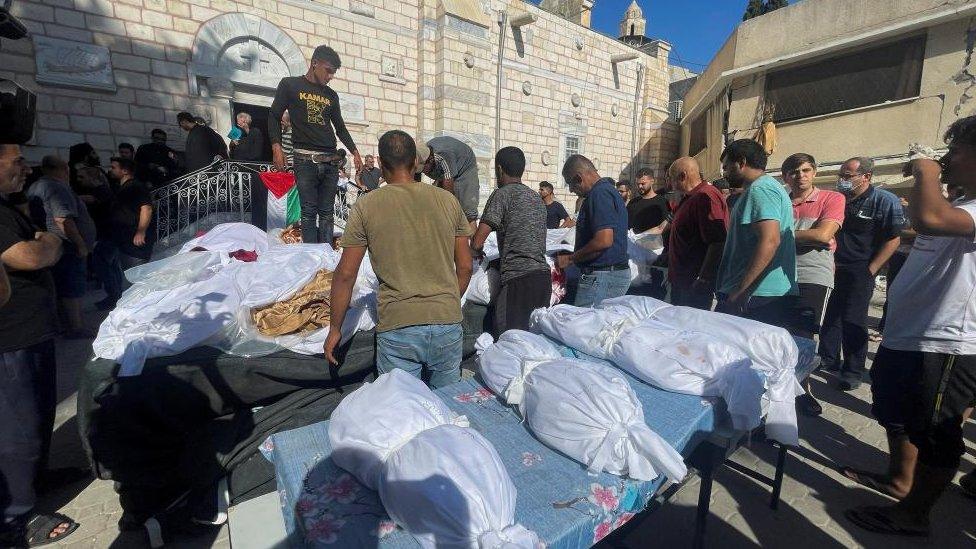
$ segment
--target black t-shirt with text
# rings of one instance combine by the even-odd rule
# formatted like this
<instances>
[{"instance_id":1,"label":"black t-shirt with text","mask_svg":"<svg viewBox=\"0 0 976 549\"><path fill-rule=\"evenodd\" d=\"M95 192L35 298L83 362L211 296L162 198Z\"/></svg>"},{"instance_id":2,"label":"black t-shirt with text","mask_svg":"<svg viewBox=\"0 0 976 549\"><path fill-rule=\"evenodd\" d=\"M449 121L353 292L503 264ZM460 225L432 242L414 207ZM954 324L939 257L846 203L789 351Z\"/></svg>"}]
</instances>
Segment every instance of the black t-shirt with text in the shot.
<instances>
[{"instance_id":1,"label":"black t-shirt with text","mask_svg":"<svg viewBox=\"0 0 976 549\"><path fill-rule=\"evenodd\" d=\"M346 127L341 114L339 98L336 92L328 86L315 84L303 76L281 78L274 98L268 123L271 143L280 143L281 130L280 123L281 117L285 110L289 112L292 128L293 148L325 152L335 152L337 147L337 136L350 152L355 151L356 147Z\"/></svg>"},{"instance_id":2,"label":"black t-shirt with text","mask_svg":"<svg viewBox=\"0 0 976 549\"><path fill-rule=\"evenodd\" d=\"M0 353L26 348L54 337L57 331L58 322L53 279L47 268L33 271L11 270L7 272L11 288L11 296L8 302L0 308ZM18 243L25 241L33 241L35 233L39 230L31 221L7 201L0 197L0 254Z\"/></svg>"},{"instance_id":3,"label":"black t-shirt with text","mask_svg":"<svg viewBox=\"0 0 976 549\"><path fill-rule=\"evenodd\" d=\"M627 205L628 217L628 228L632 230L636 233L640 233L659 225L667 219L669 210L667 200L664 195L657 195L651 199L640 198L632 201Z\"/></svg>"}]
</instances>

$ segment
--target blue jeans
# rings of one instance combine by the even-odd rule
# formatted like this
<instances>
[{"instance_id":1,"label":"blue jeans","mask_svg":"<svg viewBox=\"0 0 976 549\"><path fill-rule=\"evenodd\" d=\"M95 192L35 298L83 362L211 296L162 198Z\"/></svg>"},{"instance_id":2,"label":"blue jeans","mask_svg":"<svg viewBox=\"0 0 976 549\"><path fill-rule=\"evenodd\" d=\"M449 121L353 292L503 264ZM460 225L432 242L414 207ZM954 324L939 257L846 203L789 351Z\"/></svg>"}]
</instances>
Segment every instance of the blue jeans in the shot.
<instances>
[{"instance_id":1,"label":"blue jeans","mask_svg":"<svg viewBox=\"0 0 976 549\"><path fill-rule=\"evenodd\" d=\"M301 222L303 243L326 243L331 245L333 240L334 212L334 205L338 181L338 170L336 166L326 163L317 163L303 159L296 159L294 165L294 172L301 210Z\"/></svg>"},{"instance_id":2,"label":"blue jeans","mask_svg":"<svg viewBox=\"0 0 976 549\"><path fill-rule=\"evenodd\" d=\"M629 270L616 270L614 271L593 271L589 273L581 273L576 294L574 305L580 307L591 307L605 299L626 295L631 283L631 274Z\"/></svg>"},{"instance_id":3,"label":"blue jeans","mask_svg":"<svg viewBox=\"0 0 976 549\"><path fill-rule=\"evenodd\" d=\"M461 324L448 324L446 325L425 325L411 326L378 333L376 337L377 341L377 369L380 374L388 373L395 368L403 369L414 376L420 378L426 369L429 376L429 386L434 389L460 381L460 366L462 355L462 331Z\"/></svg>"}]
</instances>

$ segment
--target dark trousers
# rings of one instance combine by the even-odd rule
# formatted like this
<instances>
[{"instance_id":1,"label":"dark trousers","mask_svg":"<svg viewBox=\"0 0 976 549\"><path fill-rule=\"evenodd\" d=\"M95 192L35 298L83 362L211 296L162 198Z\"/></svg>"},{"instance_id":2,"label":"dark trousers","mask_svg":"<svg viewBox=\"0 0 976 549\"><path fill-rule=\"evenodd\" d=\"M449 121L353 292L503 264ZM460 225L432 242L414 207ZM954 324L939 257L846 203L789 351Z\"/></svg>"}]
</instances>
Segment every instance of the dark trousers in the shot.
<instances>
[{"instance_id":1,"label":"dark trousers","mask_svg":"<svg viewBox=\"0 0 976 549\"><path fill-rule=\"evenodd\" d=\"M798 283L799 294L795 301L795 310L793 314L793 323L790 330L795 336L813 339L814 335L820 332L824 317L827 302L831 293L831 289L820 284L804 283Z\"/></svg>"},{"instance_id":2,"label":"dark trousers","mask_svg":"<svg viewBox=\"0 0 976 549\"><path fill-rule=\"evenodd\" d=\"M932 467L957 468L965 449L962 426L964 413L976 400L976 356L893 350L881 346L877 354L870 373L872 384L872 413L889 434L895 436L906 434L919 451L918 461Z\"/></svg>"},{"instance_id":3,"label":"dark trousers","mask_svg":"<svg viewBox=\"0 0 976 549\"><path fill-rule=\"evenodd\" d=\"M712 307L714 292L701 292L691 288L682 288L672 285L671 290L671 304L677 306L685 306L703 310L710 311Z\"/></svg>"},{"instance_id":4,"label":"dark trousers","mask_svg":"<svg viewBox=\"0 0 976 549\"><path fill-rule=\"evenodd\" d=\"M334 205L338 181L338 168L330 163L316 163L309 160L296 158L294 166L294 172L300 201L302 233L303 243L333 243L334 215Z\"/></svg>"},{"instance_id":5,"label":"dark trousers","mask_svg":"<svg viewBox=\"0 0 976 549\"><path fill-rule=\"evenodd\" d=\"M550 270L529 273L501 284L494 308L494 328L496 337L505 331L513 329L528 330L530 313L537 308L550 306L552 283Z\"/></svg>"},{"instance_id":6,"label":"dark trousers","mask_svg":"<svg viewBox=\"0 0 976 549\"><path fill-rule=\"evenodd\" d=\"M55 348L54 341L50 340L24 349L0 353L0 507L5 522L32 511L36 501L34 485L37 474L46 464L57 404Z\"/></svg>"},{"instance_id":7,"label":"dark trousers","mask_svg":"<svg viewBox=\"0 0 976 549\"><path fill-rule=\"evenodd\" d=\"M119 263L117 246L113 242L105 240L98 240L92 254L92 267L102 287L111 299L116 300L121 295L124 281L121 267Z\"/></svg>"},{"instance_id":8,"label":"dark trousers","mask_svg":"<svg viewBox=\"0 0 976 549\"><path fill-rule=\"evenodd\" d=\"M860 381L864 373L868 341L867 319L870 301L874 288L874 276L869 272L866 262L852 265L837 265L835 272L835 282L834 289L829 299L820 336L819 354L825 368L839 368L842 378ZM841 362L841 351L843 351L843 362Z\"/></svg>"},{"instance_id":9,"label":"dark trousers","mask_svg":"<svg viewBox=\"0 0 976 549\"><path fill-rule=\"evenodd\" d=\"M741 312L728 307L723 294L720 298L715 312L730 314L775 326L789 329L792 313L795 306L795 296L753 296L749 299L747 307Z\"/></svg>"}]
</instances>

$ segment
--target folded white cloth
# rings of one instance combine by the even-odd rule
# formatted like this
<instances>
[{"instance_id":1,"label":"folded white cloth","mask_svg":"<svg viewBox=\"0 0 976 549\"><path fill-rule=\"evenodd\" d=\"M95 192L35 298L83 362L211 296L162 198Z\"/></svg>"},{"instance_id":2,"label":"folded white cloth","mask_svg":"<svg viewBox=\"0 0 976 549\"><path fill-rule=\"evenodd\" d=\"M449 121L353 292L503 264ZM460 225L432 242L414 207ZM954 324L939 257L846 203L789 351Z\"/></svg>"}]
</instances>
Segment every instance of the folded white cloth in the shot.
<instances>
[{"instance_id":1,"label":"folded white cloth","mask_svg":"<svg viewBox=\"0 0 976 549\"><path fill-rule=\"evenodd\" d=\"M400 369L396 369L361 387L343 399L332 414L329 425L329 435L333 462L351 473L368 487L378 490L381 500L392 519L412 534L423 547L480 548L490 547L533 548L539 543L535 535L514 522L516 489L493 446L476 431L468 427L466 419L455 414L421 381Z\"/></svg>"},{"instance_id":2,"label":"folded white cloth","mask_svg":"<svg viewBox=\"0 0 976 549\"><path fill-rule=\"evenodd\" d=\"M646 425L641 405L626 379L611 367L598 363L562 357L554 344L542 336L518 330L510 330L502 334L497 342L480 351L478 361L481 376L496 394L503 395L508 403L516 405L537 438L547 445L584 464L593 472L604 471L641 480L650 480L662 473L675 480L683 478L687 471L680 455Z\"/></svg>"}]
</instances>

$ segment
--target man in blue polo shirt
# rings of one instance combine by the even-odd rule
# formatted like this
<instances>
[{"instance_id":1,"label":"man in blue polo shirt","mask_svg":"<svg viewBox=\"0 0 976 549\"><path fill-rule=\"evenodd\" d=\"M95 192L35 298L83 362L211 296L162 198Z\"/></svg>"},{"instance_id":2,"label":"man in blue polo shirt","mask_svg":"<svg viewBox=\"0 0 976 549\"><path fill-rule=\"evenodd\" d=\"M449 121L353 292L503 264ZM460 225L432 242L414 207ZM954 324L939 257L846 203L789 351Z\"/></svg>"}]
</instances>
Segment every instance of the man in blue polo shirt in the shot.
<instances>
[{"instance_id":1,"label":"man in blue polo shirt","mask_svg":"<svg viewBox=\"0 0 976 549\"><path fill-rule=\"evenodd\" d=\"M797 289L796 278L796 259L792 202L780 183L764 173L768 157L761 145L749 138L732 142L721 155L723 173L729 184L745 189L731 210L727 237L719 270L716 289L719 295L719 303L716 311L735 315L786 328L789 322Z\"/></svg>"},{"instance_id":2,"label":"man in blue polo shirt","mask_svg":"<svg viewBox=\"0 0 976 549\"><path fill-rule=\"evenodd\" d=\"M874 162L868 157L855 157L845 162L839 169L837 190L846 196L845 224L836 234L837 248L835 255L834 290L829 299L821 332L819 352L825 369L839 372L841 390L853 390L860 385L864 371L868 341L867 317L876 275L899 247L900 234L905 224L904 213L899 199L892 193L875 187L871 184Z\"/></svg>"},{"instance_id":3,"label":"man in blue polo shirt","mask_svg":"<svg viewBox=\"0 0 976 549\"><path fill-rule=\"evenodd\" d=\"M567 160L561 172L572 193L586 198L579 212L576 228L575 251L571 254L557 256L557 265L563 269L574 263L579 267L581 275L574 304L581 307L590 307L604 299L622 296L628 291L631 282L627 248L628 211L611 178L601 178L592 162L582 155L572 155Z\"/></svg>"}]
</instances>

